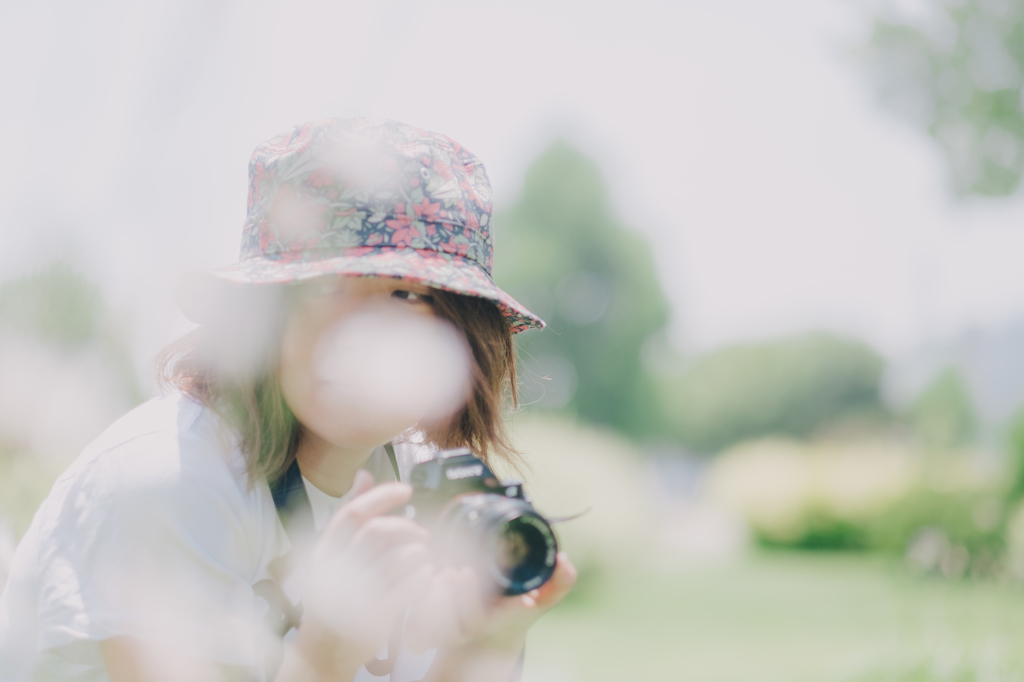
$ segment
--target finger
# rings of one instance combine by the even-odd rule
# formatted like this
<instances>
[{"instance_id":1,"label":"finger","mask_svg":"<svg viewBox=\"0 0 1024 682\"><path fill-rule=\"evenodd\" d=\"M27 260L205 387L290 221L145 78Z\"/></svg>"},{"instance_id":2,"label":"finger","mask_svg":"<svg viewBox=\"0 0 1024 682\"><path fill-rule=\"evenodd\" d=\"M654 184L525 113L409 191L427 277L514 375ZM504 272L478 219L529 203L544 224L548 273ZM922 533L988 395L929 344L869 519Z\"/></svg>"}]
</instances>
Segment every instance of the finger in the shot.
<instances>
[{"instance_id":1,"label":"finger","mask_svg":"<svg viewBox=\"0 0 1024 682\"><path fill-rule=\"evenodd\" d=\"M462 635L459 631L459 619L453 587L455 568L445 568L435 576L427 588L424 596L416 606L414 624L411 635L418 650L451 646L461 641Z\"/></svg>"},{"instance_id":2,"label":"finger","mask_svg":"<svg viewBox=\"0 0 1024 682\"><path fill-rule=\"evenodd\" d=\"M371 519L364 524L355 532L350 541L349 548L355 558L368 563L376 560L378 556L389 548L393 546L405 543L425 543L429 538L429 531L409 520L398 517L385 516Z\"/></svg>"},{"instance_id":3,"label":"finger","mask_svg":"<svg viewBox=\"0 0 1024 682\"><path fill-rule=\"evenodd\" d=\"M468 637L481 629L486 618L486 613L478 578L472 569L467 567L459 570L454 587L454 592L460 629L463 636Z\"/></svg>"},{"instance_id":4,"label":"finger","mask_svg":"<svg viewBox=\"0 0 1024 682\"><path fill-rule=\"evenodd\" d=\"M375 479L367 470L359 470L354 477L353 482L348 494L353 498L360 496L372 489L375 484ZM344 507L344 504L341 508L335 511L332 517L337 516ZM328 522L328 529L332 525Z\"/></svg>"},{"instance_id":5,"label":"finger","mask_svg":"<svg viewBox=\"0 0 1024 682\"><path fill-rule=\"evenodd\" d=\"M543 585L535 591L536 595L533 599L538 606L545 609L553 606L559 602L570 592L578 577L578 573L565 552L559 552L557 557L555 570L551 578Z\"/></svg>"},{"instance_id":6,"label":"finger","mask_svg":"<svg viewBox=\"0 0 1024 682\"><path fill-rule=\"evenodd\" d=\"M450 646L459 642L462 638L457 609L456 594L456 580L457 570L450 567L443 570L431 583L426 599L422 602L420 607L427 615L430 628L427 633L431 647Z\"/></svg>"},{"instance_id":7,"label":"finger","mask_svg":"<svg viewBox=\"0 0 1024 682\"><path fill-rule=\"evenodd\" d=\"M499 599L493 606L490 613L492 623L497 627L516 627L531 623L563 599L573 587L578 573L565 553L560 552L557 558L555 571L551 578L542 586L528 593Z\"/></svg>"},{"instance_id":8,"label":"finger","mask_svg":"<svg viewBox=\"0 0 1024 682\"><path fill-rule=\"evenodd\" d=\"M419 598L410 608L406 618L403 634L404 643L414 654L419 654L431 647L427 637L429 626L426 616L426 612L422 607L426 595L430 592L432 583L436 578L436 573L429 584L425 589L427 594L422 594Z\"/></svg>"},{"instance_id":9,"label":"finger","mask_svg":"<svg viewBox=\"0 0 1024 682\"><path fill-rule=\"evenodd\" d=\"M448 577L448 570L446 569L434 575L416 604L412 605L405 627L405 643L413 652L418 654L445 643L439 628L440 624L445 620L443 610L450 607L443 597L438 598L438 594L443 595Z\"/></svg>"},{"instance_id":10,"label":"finger","mask_svg":"<svg viewBox=\"0 0 1024 682\"><path fill-rule=\"evenodd\" d=\"M390 589L386 591L378 603L382 612L395 620L403 616L412 603L422 594L431 581L435 574L434 568L430 565L424 565L397 583Z\"/></svg>"},{"instance_id":11,"label":"finger","mask_svg":"<svg viewBox=\"0 0 1024 682\"><path fill-rule=\"evenodd\" d=\"M392 589L409 575L430 564L431 555L425 544L417 542L392 546L385 551L371 564L367 567L370 574L374 576L384 590Z\"/></svg>"},{"instance_id":12,"label":"finger","mask_svg":"<svg viewBox=\"0 0 1024 682\"><path fill-rule=\"evenodd\" d=\"M407 503L412 496L412 487L402 483L383 483L364 492L342 506L329 523L325 531L325 537L336 536L343 538L350 537L358 528L371 519L384 514Z\"/></svg>"}]
</instances>

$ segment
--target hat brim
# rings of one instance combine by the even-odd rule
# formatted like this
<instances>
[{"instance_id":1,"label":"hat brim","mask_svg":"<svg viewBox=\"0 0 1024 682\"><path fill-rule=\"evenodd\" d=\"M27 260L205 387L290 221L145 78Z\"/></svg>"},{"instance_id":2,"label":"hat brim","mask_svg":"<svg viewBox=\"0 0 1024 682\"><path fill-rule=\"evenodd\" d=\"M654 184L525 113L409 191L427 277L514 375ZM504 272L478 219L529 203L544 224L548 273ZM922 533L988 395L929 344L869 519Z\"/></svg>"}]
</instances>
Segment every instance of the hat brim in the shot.
<instances>
[{"instance_id":1,"label":"hat brim","mask_svg":"<svg viewBox=\"0 0 1024 682\"><path fill-rule=\"evenodd\" d=\"M475 263L455 254L440 253L430 249L355 247L341 250L339 255L319 259L304 257L290 259L252 258L206 273L218 280L240 285L279 284L304 281L330 275L396 278L420 283L450 292L483 298L492 302L499 308L514 334L530 328L544 329L546 323L497 286ZM194 287L187 287L179 293L179 301L185 315L194 321L201 322L191 299L203 295Z\"/></svg>"}]
</instances>

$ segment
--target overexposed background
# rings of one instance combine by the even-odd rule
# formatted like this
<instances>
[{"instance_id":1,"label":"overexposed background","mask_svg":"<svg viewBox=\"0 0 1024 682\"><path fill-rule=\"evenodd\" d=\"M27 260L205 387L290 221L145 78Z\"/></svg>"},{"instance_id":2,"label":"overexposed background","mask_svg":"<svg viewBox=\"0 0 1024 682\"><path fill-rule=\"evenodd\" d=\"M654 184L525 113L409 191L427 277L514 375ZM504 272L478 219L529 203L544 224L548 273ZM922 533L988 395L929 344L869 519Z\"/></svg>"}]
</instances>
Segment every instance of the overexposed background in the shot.
<instances>
[{"instance_id":1,"label":"overexposed background","mask_svg":"<svg viewBox=\"0 0 1024 682\"><path fill-rule=\"evenodd\" d=\"M1024 324L1024 205L1018 192L1002 198L956 198L947 161L934 140L881 104L866 49L879 8L924 24L952 7L977 7L985 21L1024 27L1023 0L800 0L462 1L196 0L45 2L0 4L0 590L13 547L55 477L79 449L120 413L156 392L150 365L155 351L192 326L176 309L175 286L182 273L235 261L246 204L248 158L256 144L299 123L327 116L379 115L448 134L485 160L495 191L497 252L542 229L556 230L566 271L537 273L518 264L495 274L554 311L551 330L524 334L527 406L513 421L515 439L533 463L526 483L542 511L557 515L593 510L558 530L581 570L581 582L567 604L540 622L530 642L529 682L654 679L894 682L1021 679L1024 621ZM615 220L654 255L617 260L619 281L572 259L570 226L526 218L516 208L568 196L579 180L609 201L614 217L595 226L611 244L623 244ZM609 292L645 290L638 264L653 270L669 308L666 331L657 291L626 303L646 339L620 323ZM565 292L592 296L594 319L566 316ZM991 155L1020 162L1020 143Z\"/></svg>"},{"instance_id":2,"label":"overexposed background","mask_svg":"<svg viewBox=\"0 0 1024 682\"><path fill-rule=\"evenodd\" d=\"M825 327L865 338L889 355L897 355L971 327L1000 325L1024 313L1024 280L1017 275L1016 256L1024 245L1019 200L953 205L946 192L943 162L927 139L878 108L855 53L867 30L867 7L853 2L563 2L299 2L26 3L1 9L0 74L5 155L0 174L1 273L12 277L59 256L70 257L101 283L115 303L133 313L133 349L141 358L186 327L173 302L173 282L183 270L233 262L245 208L246 162L255 144L295 124L322 116L381 115L446 133L472 149L487 162L499 206L513 201L526 166L557 136L567 137L602 165L622 221L654 242L658 271L673 306L672 341L682 349L706 349L723 342Z\"/></svg>"}]
</instances>

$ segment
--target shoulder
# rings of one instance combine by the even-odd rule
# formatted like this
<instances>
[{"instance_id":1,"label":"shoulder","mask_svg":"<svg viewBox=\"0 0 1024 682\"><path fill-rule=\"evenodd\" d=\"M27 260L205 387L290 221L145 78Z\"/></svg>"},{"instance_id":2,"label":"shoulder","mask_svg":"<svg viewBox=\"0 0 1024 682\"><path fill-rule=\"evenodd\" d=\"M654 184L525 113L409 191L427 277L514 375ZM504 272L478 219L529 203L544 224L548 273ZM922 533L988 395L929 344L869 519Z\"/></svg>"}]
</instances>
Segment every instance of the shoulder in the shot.
<instances>
[{"instance_id":1,"label":"shoulder","mask_svg":"<svg viewBox=\"0 0 1024 682\"><path fill-rule=\"evenodd\" d=\"M147 493L171 490L187 485L217 482L241 489L245 488L245 468L230 431L214 413L179 392L144 403L120 418L90 444L58 480L58 485L94 485L107 494L126 494L136 491Z\"/></svg>"},{"instance_id":2,"label":"shoulder","mask_svg":"<svg viewBox=\"0 0 1024 682\"><path fill-rule=\"evenodd\" d=\"M202 407L178 393L143 403L116 421L91 443L57 480L40 512L44 512L56 503L62 506L66 497L73 492L80 504L88 499L112 502L137 492L143 495L180 483L183 465L187 460L205 470L203 458L189 456L196 450L209 451L208 445L191 438L190 434L204 411Z\"/></svg>"},{"instance_id":3,"label":"shoulder","mask_svg":"<svg viewBox=\"0 0 1024 682\"><path fill-rule=\"evenodd\" d=\"M183 543L217 553L230 547L237 556L257 554L276 520L265 485L250 487L242 459L229 432L212 412L179 393L149 401L125 415L99 436L58 480L40 511L40 532L63 552L73 546L119 542L137 545L140 540Z\"/></svg>"},{"instance_id":4,"label":"shoulder","mask_svg":"<svg viewBox=\"0 0 1024 682\"><path fill-rule=\"evenodd\" d=\"M252 585L280 548L279 525L267 485L250 487L232 438L213 413L182 395L176 394L145 403L117 421L89 446L57 482L31 527L33 576L27 583L37 603L42 648L58 647L77 640L101 640L118 633L147 638L155 632L170 632L203 657L230 663L248 657L226 634L251 619Z\"/></svg>"}]
</instances>

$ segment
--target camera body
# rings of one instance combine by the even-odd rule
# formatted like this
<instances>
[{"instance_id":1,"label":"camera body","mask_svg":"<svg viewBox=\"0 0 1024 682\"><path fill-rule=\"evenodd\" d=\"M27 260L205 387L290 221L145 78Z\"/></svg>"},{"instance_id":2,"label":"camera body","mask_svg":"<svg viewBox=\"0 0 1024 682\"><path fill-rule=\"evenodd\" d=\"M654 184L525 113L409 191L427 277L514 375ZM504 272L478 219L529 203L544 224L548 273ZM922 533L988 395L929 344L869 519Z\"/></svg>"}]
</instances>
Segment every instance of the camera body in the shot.
<instances>
[{"instance_id":1,"label":"camera body","mask_svg":"<svg viewBox=\"0 0 1024 682\"><path fill-rule=\"evenodd\" d=\"M443 451L432 459L418 464L412 469L409 479L414 491L406 512L408 516L432 530L436 550L443 563L473 566L486 589L506 595L524 594L543 585L553 574L557 558L557 541L549 522L537 512L526 498L520 481L499 481L488 466L467 448Z\"/></svg>"}]
</instances>

